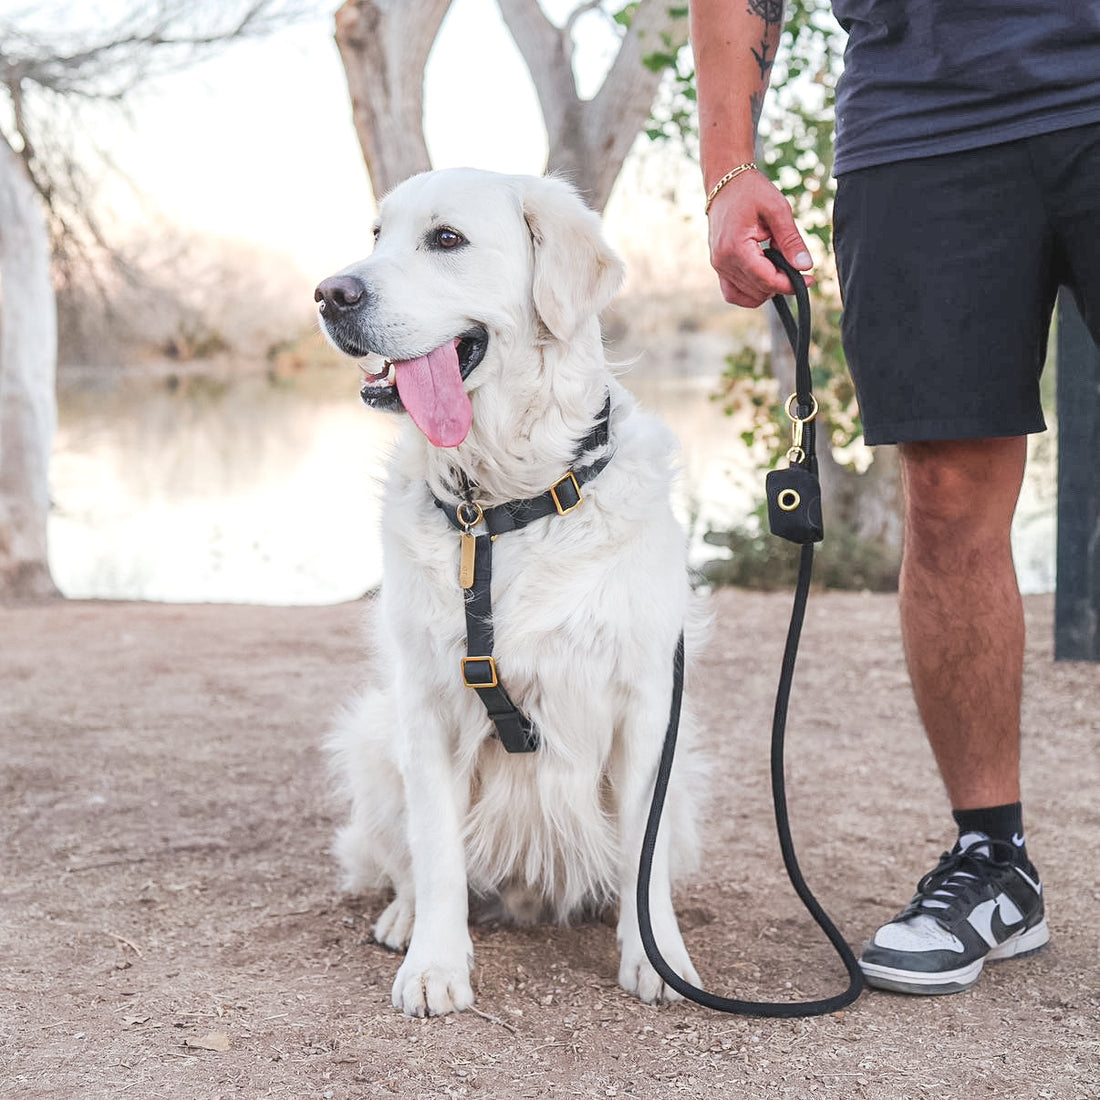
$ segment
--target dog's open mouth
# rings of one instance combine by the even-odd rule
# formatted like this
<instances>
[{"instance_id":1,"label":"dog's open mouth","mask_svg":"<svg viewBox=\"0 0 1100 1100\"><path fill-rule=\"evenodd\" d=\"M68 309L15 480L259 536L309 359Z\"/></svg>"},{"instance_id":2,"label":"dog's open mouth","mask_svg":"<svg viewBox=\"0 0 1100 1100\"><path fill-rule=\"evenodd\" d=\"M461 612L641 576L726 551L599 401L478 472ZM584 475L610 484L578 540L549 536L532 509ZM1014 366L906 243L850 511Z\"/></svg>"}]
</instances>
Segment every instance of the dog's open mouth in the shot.
<instances>
[{"instance_id":1,"label":"dog's open mouth","mask_svg":"<svg viewBox=\"0 0 1100 1100\"><path fill-rule=\"evenodd\" d=\"M396 410L403 408L433 445L440 447L455 447L465 439L472 421L472 408L462 383L482 360L487 349L488 335L483 326L476 327L423 356L406 360L386 360L382 371L364 376L361 397L371 407Z\"/></svg>"}]
</instances>

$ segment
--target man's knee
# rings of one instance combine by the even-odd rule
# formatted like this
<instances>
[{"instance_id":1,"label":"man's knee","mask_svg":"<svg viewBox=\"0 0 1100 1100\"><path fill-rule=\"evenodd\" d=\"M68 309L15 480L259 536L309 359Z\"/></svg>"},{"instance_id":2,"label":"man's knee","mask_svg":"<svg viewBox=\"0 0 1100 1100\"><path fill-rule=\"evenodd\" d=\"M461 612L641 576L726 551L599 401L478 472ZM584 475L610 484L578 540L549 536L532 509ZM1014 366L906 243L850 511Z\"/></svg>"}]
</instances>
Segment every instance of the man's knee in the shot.
<instances>
[{"instance_id":1,"label":"man's knee","mask_svg":"<svg viewBox=\"0 0 1100 1100\"><path fill-rule=\"evenodd\" d=\"M1022 483L1027 445L1026 436L1000 439L932 441L902 444L900 450L909 528L929 529L934 533L962 535L969 531L1008 532Z\"/></svg>"},{"instance_id":2,"label":"man's knee","mask_svg":"<svg viewBox=\"0 0 1100 1100\"><path fill-rule=\"evenodd\" d=\"M905 574L912 579L914 569L937 576L1007 576L1012 571L1011 524L1020 489L1026 455L1026 437L980 441L953 441L904 444L901 453L905 501Z\"/></svg>"}]
</instances>

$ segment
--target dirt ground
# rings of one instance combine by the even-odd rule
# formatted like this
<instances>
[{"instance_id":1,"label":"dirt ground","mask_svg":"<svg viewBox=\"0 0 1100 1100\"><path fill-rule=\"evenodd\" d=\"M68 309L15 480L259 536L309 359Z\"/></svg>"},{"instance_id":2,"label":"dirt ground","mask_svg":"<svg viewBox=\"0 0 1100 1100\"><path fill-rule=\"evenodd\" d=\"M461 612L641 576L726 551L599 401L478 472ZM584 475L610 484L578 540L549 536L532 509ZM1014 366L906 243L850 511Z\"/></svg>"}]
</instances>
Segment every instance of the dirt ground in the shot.
<instances>
[{"instance_id":1,"label":"dirt ground","mask_svg":"<svg viewBox=\"0 0 1100 1100\"><path fill-rule=\"evenodd\" d=\"M825 1018L780 1022L724 1016L689 1005L646 1007L617 988L614 931L606 922L571 928L476 927L476 1011L420 1022L394 1012L388 996L399 959L369 941L381 897L340 897L328 844L340 810L329 801L319 745L331 712L358 679L360 623L370 603L297 609L72 602L0 609L0 1096L198 1098L523 1097L925 1097L1100 1098L1100 941L1097 839L1100 816L1100 666L1052 662L1052 599L1027 599L1030 632L1025 708L1025 755L1029 845L1046 881L1052 944L1035 957L990 966L974 991L932 1000L868 992L852 1008ZM816 593L811 602L792 709L787 768L795 836L807 879L854 945L897 909L949 840L946 807L908 695L892 596ZM697 968L715 990L762 998L824 995L843 985L844 974L787 885L773 836L767 780L767 730L790 596L722 591L714 597L716 631L688 678L708 726L715 778L703 872L678 888L677 904Z\"/></svg>"}]
</instances>

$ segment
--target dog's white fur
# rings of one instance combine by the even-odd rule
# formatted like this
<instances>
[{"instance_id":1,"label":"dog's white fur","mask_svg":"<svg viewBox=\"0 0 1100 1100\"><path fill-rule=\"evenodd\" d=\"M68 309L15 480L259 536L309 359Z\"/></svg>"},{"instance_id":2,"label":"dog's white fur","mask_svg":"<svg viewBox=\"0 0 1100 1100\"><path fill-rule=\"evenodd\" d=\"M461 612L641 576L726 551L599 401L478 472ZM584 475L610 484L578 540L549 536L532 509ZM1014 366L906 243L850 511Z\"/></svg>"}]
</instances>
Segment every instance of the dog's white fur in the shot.
<instances>
[{"instance_id":1,"label":"dog's white fur","mask_svg":"<svg viewBox=\"0 0 1100 1100\"><path fill-rule=\"evenodd\" d=\"M369 292L356 322L369 348L392 361L419 356L479 323L490 333L487 355L465 382L474 407L471 433L457 448L436 449L407 418L389 469L383 514L384 581L373 609L373 682L345 709L328 743L351 805L351 820L338 834L336 849L350 891L390 884L396 895L373 929L378 943L407 952L393 986L393 1004L411 1015L448 1013L472 1004L468 898L494 898L515 916L548 915L563 921L619 901L620 984L646 1001L675 998L646 960L638 931L635 897L639 850L669 709L676 638L690 616L684 535L669 506L673 437L659 421L638 409L606 367L597 315L618 289L622 266L601 237L598 218L558 179L499 175L465 169L421 174L400 185L381 204L376 251L344 272L360 278ZM583 488L584 504L566 517L551 516L497 538L493 551L493 615L500 680L542 736L536 753L510 756L494 738L481 701L459 676L465 641L463 599L458 584L459 539L428 493L455 501L456 470L466 473L484 506L537 495L561 477L611 392L611 463ZM689 981L698 981L678 928L670 897L670 849L678 872L694 863L701 768L693 751L694 722L685 706L676 767L654 865L651 912L657 941L670 964ZM470 243L450 254L424 247L429 234L443 224L456 230Z\"/></svg>"}]
</instances>

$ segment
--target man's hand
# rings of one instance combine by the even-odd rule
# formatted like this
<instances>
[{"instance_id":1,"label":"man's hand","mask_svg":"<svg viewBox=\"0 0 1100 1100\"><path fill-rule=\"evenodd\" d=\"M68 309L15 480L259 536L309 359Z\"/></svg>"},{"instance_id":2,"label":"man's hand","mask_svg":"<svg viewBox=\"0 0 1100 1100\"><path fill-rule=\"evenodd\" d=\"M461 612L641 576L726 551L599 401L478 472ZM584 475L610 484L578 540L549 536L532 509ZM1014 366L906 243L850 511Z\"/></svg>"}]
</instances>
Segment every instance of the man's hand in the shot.
<instances>
[{"instance_id":1,"label":"man's hand","mask_svg":"<svg viewBox=\"0 0 1100 1100\"><path fill-rule=\"evenodd\" d=\"M762 253L762 244L770 241L798 271L807 272L814 266L809 251L795 224L788 202L773 184L757 171L749 171L731 181L714 199L709 214L709 239L711 262L719 277L720 287L726 302L754 309L777 294L791 294L793 290L787 277L778 271ZM812 285L812 278L806 278L807 285Z\"/></svg>"}]
</instances>

